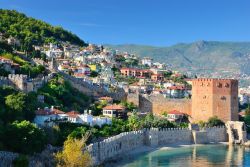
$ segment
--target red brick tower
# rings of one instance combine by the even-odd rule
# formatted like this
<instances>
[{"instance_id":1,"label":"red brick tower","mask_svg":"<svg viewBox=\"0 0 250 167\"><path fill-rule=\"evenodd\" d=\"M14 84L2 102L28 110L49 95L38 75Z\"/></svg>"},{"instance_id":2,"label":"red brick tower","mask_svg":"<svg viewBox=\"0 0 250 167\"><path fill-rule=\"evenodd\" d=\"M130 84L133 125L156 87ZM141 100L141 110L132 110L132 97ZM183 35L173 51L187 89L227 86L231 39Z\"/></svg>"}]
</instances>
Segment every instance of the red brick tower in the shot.
<instances>
[{"instance_id":1,"label":"red brick tower","mask_svg":"<svg viewBox=\"0 0 250 167\"><path fill-rule=\"evenodd\" d=\"M233 79L209 79L203 78L205 79L194 79L192 82L192 121L207 121L209 117L216 116L225 122L228 121L237 121L238 119L238 81Z\"/></svg>"}]
</instances>

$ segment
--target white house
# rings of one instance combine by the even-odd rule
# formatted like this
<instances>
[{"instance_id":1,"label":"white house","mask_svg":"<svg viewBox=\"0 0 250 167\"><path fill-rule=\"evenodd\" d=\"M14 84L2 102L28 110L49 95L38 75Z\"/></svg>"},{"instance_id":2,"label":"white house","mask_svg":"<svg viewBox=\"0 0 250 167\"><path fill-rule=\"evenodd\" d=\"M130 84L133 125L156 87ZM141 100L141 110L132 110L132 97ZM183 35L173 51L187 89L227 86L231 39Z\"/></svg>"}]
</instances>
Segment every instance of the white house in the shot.
<instances>
[{"instance_id":1,"label":"white house","mask_svg":"<svg viewBox=\"0 0 250 167\"><path fill-rule=\"evenodd\" d=\"M148 65L150 68L152 65L152 63L153 59L148 57L144 57L144 59L143 57L141 61L142 65Z\"/></svg>"},{"instance_id":2,"label":"white house","mask_svg":"<svg viewBox=\"0 0 250 167\"><path fill-rule=\"evenodd\" d=\"M181 121L182 117L183 119L184 114L182 112L175 110L168 112L167 115L167 119L172 122L179 121Z\"/></svg>"},{"instance_id":3,"label":"white house","mask_svg":"<svg viewBox=\"0 0 250 167\"><path fill-rule=\"evenodd\" d=\"M184 98L185 96L185 92L186 90L184 86L170 86L172 87L168 87L166 93L166 97L173 98Z\"/></svg>"},{"instance_id":4,"label":"white house","mask_svg":"<svg viewBox=\"0 0 250 167\"><path fill-rule=\"evenodd\" d=\"M83 122L79 116L80 115L79 112L75 111L70 111L72 112L68 112L66 113L68 117L68 121L72 123L81 123L82 125Z\"/></svg>"},{"instance_id":5,"label":"white house","mask_svg":"<svg viewBox=\"0 0 250 167\"><path fill-rule=\"evenodd\" d=\"M109 105L105 107L104 107L102 112L104 116L107 116L113 118L123 118L127 117L127 112L126 112L124 107L120 105L115 105L115 104L113 105Z\"/></svg>"},{"instance_id":6,"label":"white house","mask_svg":"<svg viewBox=\"0 0 250 167\"><path fill-rule=\"evenodd\" d=\"M66 113L68 116L68 121L72 123L87 124L91 126L97 125L101 127L102 125L107 124L111 124L112 122L110 118L104 117L95 117L92 115L87 113L87 112L86 110L84 114L79 114L79 113L75 111L73 111Z\"/></svg>"},{"instance_id":7,"label":"white house","mask_svg":"<svg viewBox=\"0 0 250 167\"><path fill-rule=\"evenodd\" d=\"M98 125L100 127L105 124L109 124L108 125L112 124L112 119L107 117L94 117L93 120L93 125Z\"/></svg>"},{"instance_id":8,"label":"white house","mask_svg":"<svg viewBox=\"0 0 250 167\"><path fill-rule=\"evenodd\" d=\"M86 76L90 75L91 71L90 67L87 65L80 65L82 66L78 66L75 70L74 72L74 76L79 77L77 78L81 78L86 75L88 75Z\"/></svg>"},{"instance_id":9,"label":"white house","mask_svg":"<svg viewBox=\"0 0 250 167\"><path fill-rule=\"evenodd\" d=\"M67 119L67 117L64 112L57 109L56 110L53 106L50 108L46 107L43 109L39 109L36 111L36 115L34 119L34 123L39 126L53 126L56 121L66 121Z\"/></svg>"},{"instance_id":10,"label":"white house","mask_svg":"<svg viewBox=\"0 0 250 167\"><path fill-rule=\"evenodd\" d=\"M87 113L83 114L82 114L78 116L82 122L87 124L91 126L93 126L93 116Z\"/></svg>"}]
</instances>

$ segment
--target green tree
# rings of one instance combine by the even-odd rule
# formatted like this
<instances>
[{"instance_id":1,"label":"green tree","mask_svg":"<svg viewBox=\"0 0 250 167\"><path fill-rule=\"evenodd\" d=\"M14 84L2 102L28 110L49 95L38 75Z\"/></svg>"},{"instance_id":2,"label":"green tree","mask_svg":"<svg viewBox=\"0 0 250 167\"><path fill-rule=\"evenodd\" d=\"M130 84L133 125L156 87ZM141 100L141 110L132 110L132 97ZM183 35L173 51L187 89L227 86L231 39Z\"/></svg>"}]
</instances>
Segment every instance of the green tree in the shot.
<instances>
[{"instance_id":1,"label":"green tree","mask_svg":"<svg viewBox=\"0 0 250 167\"><path fill-rule=\"evenodd\" d=\"M130 111L133 111L134 109L138 109L137 108L133 102L121 101L121 105L122 105L127 109Z\"/></svg>"},{"instance_id":2,"label":"green tree","mask_svg":"<svg viewBox=\"0 0 250 167\"><path fill-rule=\"evenodd\" d=\"M245 111L245 115L250 115L250 104L248 104L246 110Z\"/></svg>"},{"instance_id":3,"label":"green tree","mask_svg":"<svg viewBox=\"0 0 250 167\"><path fill-rule=\"evenodd\" d=\"M221 126L225 125L223 124L225 123L216 116L209 118L207 124L208 127Z\"/></svg>"},{"instance_id":4,"label":"green tree","mask_svg":"<svg viewBox=\"0 0 250 167\"><path fill-rule=\"evenodd\" d=\"M28 154L32 154L36 152L39 152L43 150L46 144L46 137L44 131L38 128L33 124L28 121L26 121L18 122L16 121L11 124L7 125L6 129L4 133L4 144L6 148L8 150L20 153Z\"/></svg>"},{"instance_id":5,"label":"green tree","mask_svg":"<svg viewBox=\"0 0 250 167\"><path fill-rule=\"evenodd\" d=\"M130 129L131 130L135 131L140 129L141 127L140 120L139 116L135 113L133 112L131 116L129 116L128 121L128 126Z\"/></svg>"},{"instance_id":6,"label":"green tree","mask_svg":"<svg viewBox=\"0 0 250 167\"><path fill-rule=\"evenodd\" d=\"M7 96L5 101L5 105L7 106L9 112L9 116L10 116L14 117L11 119L10 117L10 120L19 120L24 119L24 115L23 113L25 106L25 101L27 96L23 93L19 92L19 93L12 94Z\"/></svg>"},{"instance_id":7,"label":"green tree","mask_svg":"<svg viewBox=\"0 0 250 167\"><path fill-rule=\"evenodd\" d=\"M19 155L16 159L15 158L13 162L12 162L14 167L28 167L29 165L29 161L27 157L28 156L23 155Z\"/></svg>"},{"instance_id":8,"label":"green tree","mask_svg":"<svg viewBox=\"0 0 250 167\"><path fill-rule=\"evenodd\" d=\"M152 113L148 113L144 119L142 123L144 128L151 128L153 125L154 117Z\"/></svg>"},{"instance_id":9,"label":"green tree","mask_svg":"<svg viewBox=\"0 0 250 167\"><path fill-rule=\"evenodd\" d=\"M84 137L85 133L86 135L87 129L86 127L78 127L70 133L68 137L70 137L76 139L82 139L80 138Z\"/></svg>"},{"instance_id":10,"label":"green tree","mask_svg":"<svg viewBox=\"0 0 250 167\"><path fill-rule=\"evenodd\" d=\"M245 123L247 128L247 132L250 132L250 115L246 115L244 118L244 123Z\"/></svg>"},{"instance_id":11,"label":"green tree","mask_svg":"<svg viewBox=\"0 0 250 167\"><path fill-rule=\"evenodd\" d=\"M21 92L17 92L19 93L14 93L9 95L5 97L5 103L7 110L7 111L5 114L7 122L10 122L16 120L22 120L27 119L25 120L33 121L33 120L35 116L35 111L39 105L39 104L37 101L37 95L34 93L25 94Z\"/></svg>"},{"instance_id":12,"label":"green tree","mask_svg":"<svg viewBox=\"0 0 250 167\"><path fill-rule=\"evenodd\" d=\"M23 14L13 10L6 10L0 9L0 32L4 32L6 37L11 37L9 36L15 37L15 38L20 40L21 44L21 46L15 46L16 49L20 49L28 53L32 53L33 49L33 45L42 45L46 43L57 43L57 41L69 42L70 43L82 46L86 46L86 43L78 37L70 32L63 29L63 28L55 26L52 26L42 21L31 18Z\"/></svg>"}]
</instances>

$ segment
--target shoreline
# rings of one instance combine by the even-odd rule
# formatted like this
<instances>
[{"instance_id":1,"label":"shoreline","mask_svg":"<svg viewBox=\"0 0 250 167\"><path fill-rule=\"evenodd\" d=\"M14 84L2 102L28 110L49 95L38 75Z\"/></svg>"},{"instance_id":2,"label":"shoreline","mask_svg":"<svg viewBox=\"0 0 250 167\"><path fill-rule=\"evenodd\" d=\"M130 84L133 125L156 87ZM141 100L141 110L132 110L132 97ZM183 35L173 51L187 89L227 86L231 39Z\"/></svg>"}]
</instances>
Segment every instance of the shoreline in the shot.
<instances>
[{"instance_id":1,"label":"shoreline","mask_svg":"<svg viewBox=\"0 0 250 167\"><path fill-rule=\"evenodd\" d=\"M105 167L115 167L124 165L126 164L122 161L125 159L129 159L133 160L132 156L133 157L139 154L150 152L152 152L160 150L169 150L178 148L189 147L199 146L214 145L229 145L228 142L220 142L218 143L199 144L170 144L163 146L158 147L144 146L138 148L134 150L128 151L127 153L120 155L118 155L114 157L113 158L108 160L102 164Z\"/></svg>"}]
</instances>

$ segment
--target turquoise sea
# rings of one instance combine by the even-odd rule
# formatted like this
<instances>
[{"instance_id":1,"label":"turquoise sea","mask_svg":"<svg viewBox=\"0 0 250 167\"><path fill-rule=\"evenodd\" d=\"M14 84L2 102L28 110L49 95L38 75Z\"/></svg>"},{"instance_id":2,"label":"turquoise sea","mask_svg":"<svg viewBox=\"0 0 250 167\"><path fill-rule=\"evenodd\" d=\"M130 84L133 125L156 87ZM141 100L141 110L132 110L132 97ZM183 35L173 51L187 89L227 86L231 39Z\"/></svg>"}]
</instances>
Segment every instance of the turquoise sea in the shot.
<instances>
[{"instance_id":1,"label":"turquoise sea","mask_svg":"<svg viewBox=\"0 0 250 167\"><path fill-rule=\"evenodd\" d=\"M242 167L240 166L250 167L250 148L239 146L231 146L225 145L219 144L221 145L203 145L183 147L178 147L167 149L161 149L154 151L135 154L129 156L120 161L119 163L114 166L127 167L213 167L233 167L237 166Z\"/></svg>"}]
</instances>

